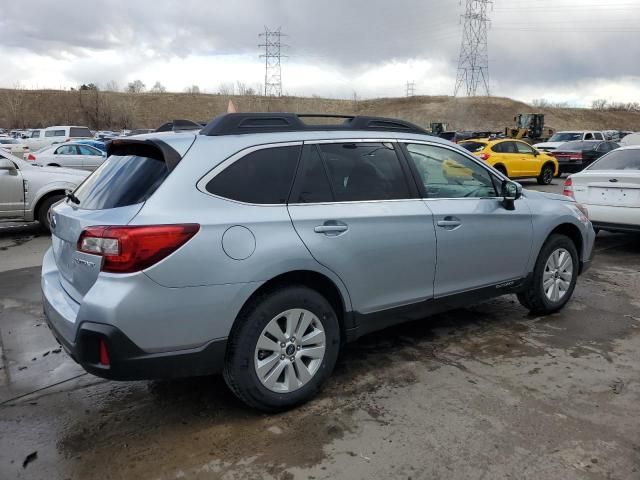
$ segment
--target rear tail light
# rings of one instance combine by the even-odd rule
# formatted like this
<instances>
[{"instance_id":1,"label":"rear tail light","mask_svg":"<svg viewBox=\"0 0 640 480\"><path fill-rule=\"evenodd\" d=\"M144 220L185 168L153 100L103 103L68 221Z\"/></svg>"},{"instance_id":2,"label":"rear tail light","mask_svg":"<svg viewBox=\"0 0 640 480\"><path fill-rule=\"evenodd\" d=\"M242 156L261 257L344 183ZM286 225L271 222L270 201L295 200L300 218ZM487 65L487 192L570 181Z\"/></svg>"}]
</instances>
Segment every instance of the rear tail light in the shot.
<instances>
[{"instance_id":1,"label":"rear tail light","mask_svg":"<svg viewBox=\"0 0 640 480\"><path fill-rule=\"evenodd\" d=\"M490 155L486 153L482 153L478 156L483 160L486 161L490 158Z\"/></svg>"},{"instance_id":2,"label":"rear tail light","mask_svg":"<svg viewBox=\"0 0 640 480\"><path fill-rule=\"evenodd\" d=\"M105 341L102 337L99 342L99 363L104 366L110 366L110 360L108 351L107 346Z\"/></svg>"},{"instance_id":3,"label":"rear tail light","mask_svg":"<svg viewBox=\"0 0 640 480\"><path fill-rule=\"evenodd\" d=\"M146 269L172 254L189 240L199 231L200 225L196 224L180 224L176 225L122 226L95 226L86 228L80 235L77 247L78 251L103 257L101 271L116 273L131 273Z\"/></svg>"},{"instance_id":4,"label":"rear tail light","mask_svg":"<svg viewBox=\"0 0 640 480\"><path fill-rule=\"evenodd\" d=\"M568 158L570 159L568 160L575 161L582 160L582 153L574 153L576 154L571 154Z\"/></svg>"},{"instance_id":5,"label":"rear tail light","mask_svg":"<svg viewBox=\"0 0 640 480\"><path fill-rule=\"evenodd\" d=\"M572 179L570 175L565 181L563 187L563 195L573 198L574 198Z\"/></svg>"},{"instance_id":6,"label":"rear tail light","mask_svg":"<svg viewBox=\"0 0 640 480\"><path fill-rule=\"evenodd\" d=\"M35 155L31 154L30 153L27 157L27 160L31 161L35 161L36 159Z\"/></svg>"}]
</instances>

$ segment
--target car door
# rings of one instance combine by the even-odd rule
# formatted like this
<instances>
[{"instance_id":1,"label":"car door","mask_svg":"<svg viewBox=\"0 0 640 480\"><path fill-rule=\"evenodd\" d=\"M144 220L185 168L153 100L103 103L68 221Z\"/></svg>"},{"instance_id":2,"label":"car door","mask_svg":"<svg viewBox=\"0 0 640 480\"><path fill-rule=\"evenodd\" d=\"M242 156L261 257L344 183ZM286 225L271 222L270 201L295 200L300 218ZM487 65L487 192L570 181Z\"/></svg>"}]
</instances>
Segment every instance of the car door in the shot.
<instances>
[{"instance_id":1,"label":"car door","mask_svg":"<svg viewBox=\"0 0 640 480\"><path fill-rule=\"evenodd\" d=\"M434 218L437 244L437 266L434 285L434 296L438 298L481 288L506 286L525 277L532 243L532 220L526 198L516 199L513 211L505 208L503 200L497 193L501 180L476 160L447 146L407 141L404 146L419 179L422 195ZM469 172L467 178L461 178L455 183L449 182L443 172L443 163L455 161Z\"/></svg>"},{"instance_id":2,"label":"car door","mask_svg":"<svg viewBox=\"0 0 640 480\"><path fill-rule=\"evenodd\" d=\"M387 141L306 142L288 207L294 228L314 258L341 278L349 292L354 311L365 314L417 303L432 298L436 248L432 215L417 194L415 183L411 184L405 160L398 153L396 142Z\"/></svg>"},{"instance_id":3,"label":"car door","mask_svg":"<svg viewBox=\"0 0 640 480\"><path fill-rule=\"evenodd\" d=\"M52 163L56 163L58 165L63 167L74 168L83 168L83 162L82 158L79 154L76 145L63 145L56 148L53 155L54 159Z\"/></svg>"},{"instance_id":4,"label":"car door","mask_svg":"<svg viewBox=\"0 0 640 480\"><path fill-rule=\"evenodd\" d=\"M518 152L519 156L520 174L523 176L539 176L541 169L541 161L533 148L525 142L519 141L515 141L516 148Z\"/></svg>"},{"instance_id":5,"label":"car door","mask_svg":"<svg viewBox=\"0 0 640 480\"><path fill-rule=\"evenodd\" d=\"M22 175L14 162L0 154L0 218L7 218L22 217L24 214L24 188Z\"/></svg>"},{"instance_id":6,"label":"car door","mask_svg":"<svg viewBox=\"0 0 640 480\"><path fill-rule=\"evenodd\" d=\"M84 145L77 145L76 147L78 151L82 158L82 168L92 171L102 164L105 158L100 150L90 146Z\"/></svg>"},{"instance_id":7,"label":"car door","mask_svg":"<svg viewBox=\"0 0 640 480\"><path fill-rule=\"evenodd\" d=\"M492 162L493 165L500 163L505 166L509 177L516 178L522 176L522 168L520 160L520 155L516 146L516 143L512 141L505 141L495 144L492 148L493 151L498 153L499 161Z\"/></svg>"}]
</instances>

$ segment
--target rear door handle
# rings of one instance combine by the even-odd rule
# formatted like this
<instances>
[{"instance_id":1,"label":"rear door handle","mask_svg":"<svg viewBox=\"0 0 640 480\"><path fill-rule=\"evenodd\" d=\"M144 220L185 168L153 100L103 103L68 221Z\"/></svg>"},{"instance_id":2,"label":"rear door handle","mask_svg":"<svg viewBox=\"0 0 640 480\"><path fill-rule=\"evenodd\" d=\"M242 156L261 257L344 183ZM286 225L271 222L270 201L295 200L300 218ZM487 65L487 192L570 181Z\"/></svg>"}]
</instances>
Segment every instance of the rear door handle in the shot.
<instances>
[{"instance_id":1,"label":"rear door handle","mask_svg":"<svg viewBox=\"0 0 640 480\"><path fill-rule=\"evenodd\" d=\"M438 226L447 229L452 230L460 226L461 226L462 223L459 218L451 216L446 216L443 220L439 220L437 223Z\"/></svg>"},{"instance_id":2,"label":"rear door handle","mask_svg":"<svg viewBox=\"0 0 640 480\"><path fill-rule=\"evenodd\" d=\"M315 233L319 233L327 235L338 235L347 231L349 226L341 222L333 221L327 221L322 225L317 226L313 229Z\"/></svg>"}]
</instances>

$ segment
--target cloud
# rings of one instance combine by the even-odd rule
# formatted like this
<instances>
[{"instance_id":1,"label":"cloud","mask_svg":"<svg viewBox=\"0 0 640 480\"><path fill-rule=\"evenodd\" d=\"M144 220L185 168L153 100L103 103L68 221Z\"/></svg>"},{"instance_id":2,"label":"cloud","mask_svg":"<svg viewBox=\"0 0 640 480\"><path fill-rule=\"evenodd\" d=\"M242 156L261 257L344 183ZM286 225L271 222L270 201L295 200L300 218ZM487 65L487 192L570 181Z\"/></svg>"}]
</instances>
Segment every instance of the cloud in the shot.
<instances>
[{"instance_id":1,"label":"cloud","mask_svg":"<svg viewBox=\"0 0 640 480\"><path fill-rule=\"evenodd\" d=\"M0 41L4 70L0 74L0 85L8 86L18 81L40 86L54 86L115 80L123 84L137 77L151 85L157 80L176 90L195 83L214 90L219 83L237 80L252 84L262 82L258 34L268 25L286 32L283 65L283 80L286 92L300 94L330 94L347 97L355 90L366 96L401 95L406 80L415 80L417 94L448 94L452 92L462 31L459 17L463 8L454 0L269 0L220 1L190 0L176 1L166 0L105 0L93 2L74 0L29 0L4 4L0 24ZM490 69L493 94L529 99L574 90L579 86L588 94L590 84L595 89L609 84L605 92L614 97L617 78L623 83L640 77L640 66L633 60L640 55L640 43L635 41L640 30L640 4L627 0L605 3L600 0L515 0L508 2L496 1L489 38ZM531 97L526 92L542 93Z\"/></svg>"}]
</instances>

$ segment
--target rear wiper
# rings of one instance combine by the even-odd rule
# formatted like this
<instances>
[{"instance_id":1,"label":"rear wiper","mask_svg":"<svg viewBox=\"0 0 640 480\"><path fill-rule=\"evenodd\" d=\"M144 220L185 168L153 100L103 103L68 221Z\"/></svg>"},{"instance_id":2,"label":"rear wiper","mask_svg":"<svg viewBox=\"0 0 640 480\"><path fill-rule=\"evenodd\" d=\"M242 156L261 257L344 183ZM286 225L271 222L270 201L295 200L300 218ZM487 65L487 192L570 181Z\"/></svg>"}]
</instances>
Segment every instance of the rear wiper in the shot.
<instances>
[{"instance_id":1,"label":"rear wiper","mask_svg":"<svg viewBox=\"0 0 640 480\"><path fill-rule=\"evenodd\" d=\"M78 205L80 204L80 200L73 194L74 193L70 191L65 194L65 195L67 199L74 203Z\"/></svg>"}]
</instances>

